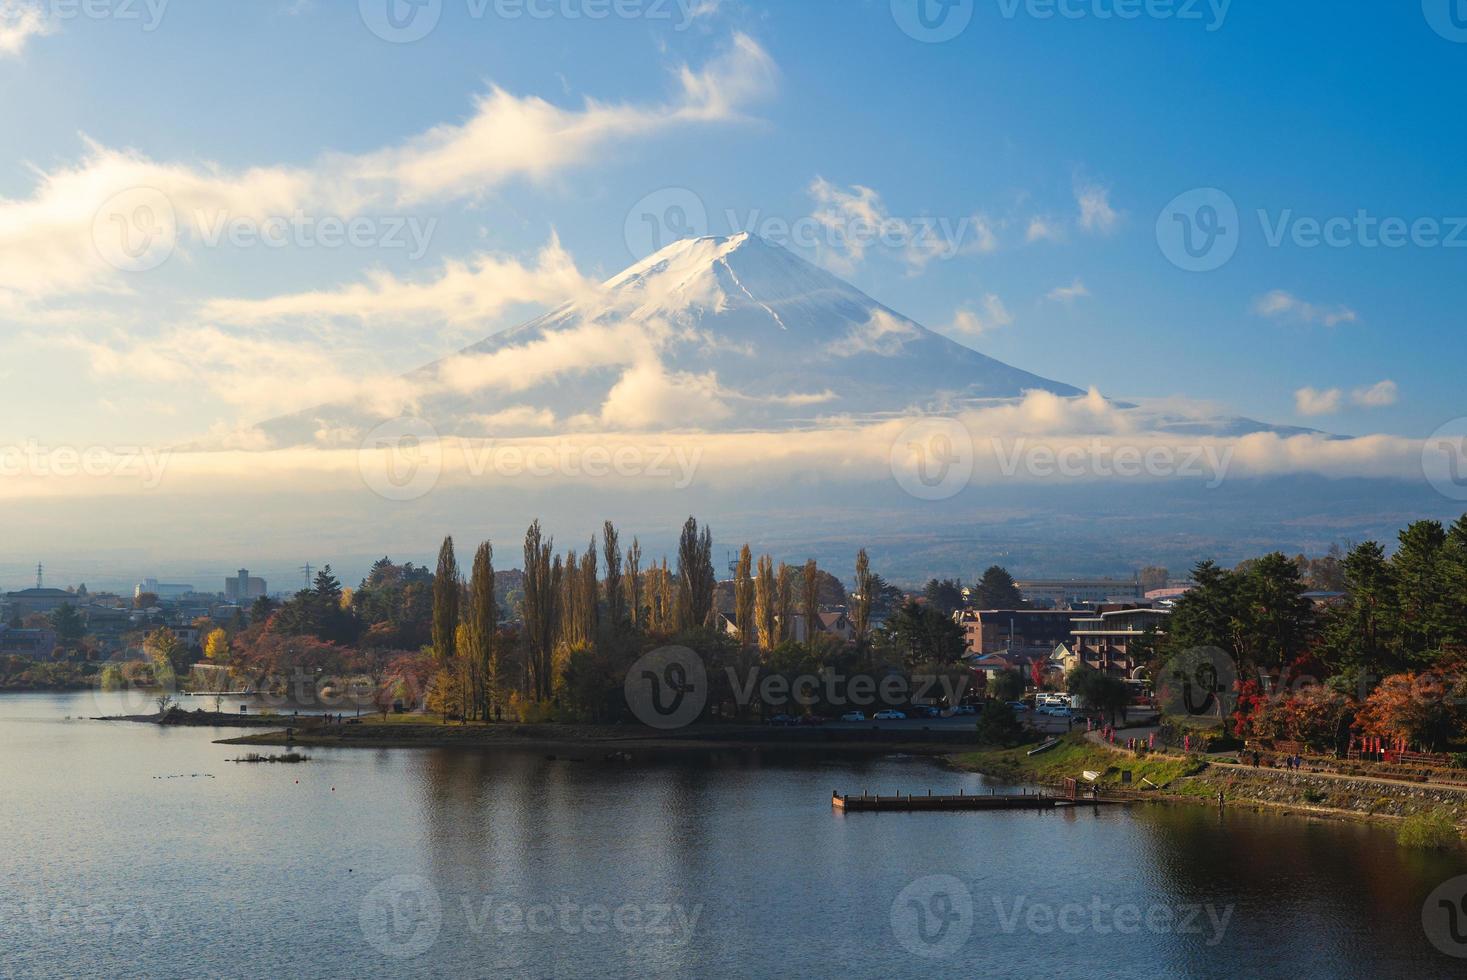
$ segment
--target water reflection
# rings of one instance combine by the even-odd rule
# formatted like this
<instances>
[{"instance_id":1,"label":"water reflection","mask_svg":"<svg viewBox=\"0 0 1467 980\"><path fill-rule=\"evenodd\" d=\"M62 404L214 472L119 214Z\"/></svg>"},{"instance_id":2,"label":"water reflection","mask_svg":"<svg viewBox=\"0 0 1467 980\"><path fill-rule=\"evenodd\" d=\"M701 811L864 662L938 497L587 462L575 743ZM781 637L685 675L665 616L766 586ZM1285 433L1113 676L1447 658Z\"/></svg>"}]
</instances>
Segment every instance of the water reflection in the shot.
<instances>
[{"instance_id":1,"label":"water reflection","mask_svg":"<svg viewBox=\"0 0 1467 980\"><path fill-rule=\"evenodd\" d=\"M1421 902L1443 880L1467 872L1463 858L1408 855L1377 828L1204 807L1089 809L1056 812L841 814L829 809L830 792L987 792L989 783L918 759L809 757L793 760L726 751L654 764L607 762L596 753L477 752L458 750L317 750L303 767L231 766L215 732L61 720L91 713L75 696L0 698L0 777L7 789L3 820L9 848L0 883L12 906L138 908L161 917L167 938L49 932L7 911L0 973L27 975L421 975L650 976L933 975L1237 976L1443 975L1454 965L1424 941ZM433 930L370 931L384 894L398 925L412 926L437 903ZM428 953L397 960L410 936L431 937ZM941 937L951 955L935 959L925 937Z\"/></svg>"}]
</instances>

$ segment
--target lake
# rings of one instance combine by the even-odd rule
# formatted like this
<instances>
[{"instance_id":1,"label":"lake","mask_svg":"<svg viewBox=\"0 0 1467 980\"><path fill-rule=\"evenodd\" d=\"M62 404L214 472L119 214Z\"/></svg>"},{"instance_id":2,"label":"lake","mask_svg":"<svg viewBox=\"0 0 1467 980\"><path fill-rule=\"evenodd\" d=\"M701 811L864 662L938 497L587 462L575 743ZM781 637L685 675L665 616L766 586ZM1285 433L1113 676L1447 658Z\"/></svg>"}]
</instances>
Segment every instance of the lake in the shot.
<instances>
[{"instance_id":1,"label":"lake","mask_svg":"<svg viewBox=\"0 0 1467 980\"><path fill-rule=\"evenodd\" d=\"M1423 904L1435 888L1467 872L1467 858L1404 853L1386 829L1208 808L1155 806L1060 812L837 814L828 806L831 791L983 792L995 784L914 758L773 760L728 753L662 766L548 760L543 753L442 750L309 750L313 760L301 765L233 765L241 750L211 743L232 733L83 720L139 708L114 694L0 696L4 859L0 863L0 974L28 977L277 977L420 976L632 977L1237 976L1315 977L1460 974L1463 962L1444 955L1423 931Z\"/></svg>"}]
</instances>

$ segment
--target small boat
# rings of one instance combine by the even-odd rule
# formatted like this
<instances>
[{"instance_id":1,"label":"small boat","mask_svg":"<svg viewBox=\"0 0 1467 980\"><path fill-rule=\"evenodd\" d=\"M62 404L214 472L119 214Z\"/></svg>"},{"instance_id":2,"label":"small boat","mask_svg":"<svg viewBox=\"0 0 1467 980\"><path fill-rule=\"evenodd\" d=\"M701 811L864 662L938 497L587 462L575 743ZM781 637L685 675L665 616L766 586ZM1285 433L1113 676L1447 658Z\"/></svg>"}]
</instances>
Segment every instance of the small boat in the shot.
<instances>
[{"instance_id":1,"label":"small boat","mask_svg":"<svg viewBox=\"0 0 1467 980\"><path fill-rule=\"evenodd\" d=\"M1027 756L1033 756L1047 751L1055 747L1060 743L1060 739L1056 738L1052 738L1045 741L1035 748L1027 752Z\"/></svg>"}]
</instances>

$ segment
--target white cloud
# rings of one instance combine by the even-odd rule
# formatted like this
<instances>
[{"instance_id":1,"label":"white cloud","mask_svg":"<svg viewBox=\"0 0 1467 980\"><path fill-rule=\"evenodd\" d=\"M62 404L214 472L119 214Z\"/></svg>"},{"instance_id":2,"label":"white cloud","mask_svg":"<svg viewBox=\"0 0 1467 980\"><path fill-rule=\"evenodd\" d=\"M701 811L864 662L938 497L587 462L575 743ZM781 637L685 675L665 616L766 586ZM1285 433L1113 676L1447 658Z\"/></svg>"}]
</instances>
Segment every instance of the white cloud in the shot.
<instances>
[{"instance_id":1,"label":"white cloud","mask_svg":"<svg viewBox=\"0 0 1467 980\"><path fill-rule=\"evenodd\" d=\"M1109 188L1102 185L1077 179L1074 188L1075 198L1080 210L1079 225L1085 231L1096 234L1110 234L1119 223L1120 215L1112 206L1109 199Z\"/></svg>"},{"instance_id":2,"label":"white cloud","mask_svg":"<svg viewBox=\"0 0 1467 980\"><path fill-rule=\"evenodd\" d=\"M512 305L524 303L554 304L595 295L599 284L582 276L556 236L544 247L533 266L501 256L479 255L465 261L450 260L437 278L418 282L406 282L384 271L369 276L367 281L334 289L276 296L257 300L219 298L206 303L200 311L204 318L235 324L250 324L294 318L345 318L400 326L406 320L422 319L445 320L452 324L476 324Z\"/></svg>"},{"instance_id":3,"label":"white cloud","mask_svg":"<svg viewBox=\"0 0 1467 980\"><path fill-rule=\"evenodd\" d=\"M1365 408L1373 408L1386 407L1396 404L1398 397L1398 386L1393 380L1383 380L1373 385L1357 388L1352 391L1351 400L1354 405Z\"/></svg>"},{"instance_id":4,"label":"white cloud","mask_svg":"<svg viewBox=\"0 0 1467 980\"><path fill-rule=\"evenodd\" d=\"M1311 387L1304 387L1295 392L1296 409L1299 414L1307 416L1316 416L1332 414L1339 411L1343 396L1341 389L1318 390Z\"/></svg>"},{"instance_id":5,"label":"white cloud","mask_svg":"<svg viewBox=\"0 0 1467 980\"><path fill-rule=\"evenodd\" d=\"M1088 297L1090 294L1087 288L1081 280L1077 278L1071 285L1058 287L1050 291L1045 298L1050 301L1069 304L1078 299Z\"/></svg>"},{"instance_id":6,"label":"white cloud","mask_svg":"<svg viewBox=\"0 0 1467 980\"><path fill-rule=\"evenodd\" d=\"M40 0L0 0L0 56L18 56L32 37L46 36L54 32L54 25L46 16L45 10Z\"/></svg>"},{"instance_id":7,"label":"white cloud","mask_svg":"<svg viewBox=\"0 0 1467 980\"><path fill-rule=\"evenodd\" d=\"M601 421L611 429L643 430L661 428L679 429L717 422L729 417L731 410L722 397L716 374L668 373L658 362L650 361L638 365L627 371L610 391L601 409Z\"/></svg>"},{"instance_id":8,"label":"white cloud","mask_svg":"<svg viewBox=\"0 0 1467 980\"><path fill-rule=\"evenodd\" d=\"M1305 323L1321 323L1329 327L1358 321L1357 312L1345 305L1320 306L1307 302L1284 290L1274 290L1254 300L1252 309L1255 314L1273 319L1290 319Z\"/></svg>"},{"instance_id":9,"label":"white cloud","mask_svg":"<svg viewBox=\"0 0 1467 980\"><path fill-rule=\"evenodd\" d=\"M922 336L919 328L910 321L877 309L866 323L852 326L845 337L828 345L827 352L838 357L848 357L866 353L873 353L888 356L898 353L908 342Z\"/></svg>"},{"instance_id":10,"label":"white cloud","mask_svg":"<svg viewBox=\"0 0 1467 980\"><path fill-rule=\"evenodd\" d=\"M956 311L953 320L943 332L953 335L976 338L997 329L1009 326L1013 323L1013 318L999 297L991 293L985 296L979 310L966 306Z\"/></svg>"},{"instance_id":11,"label":"white cloud","mask_svg":"<svg viewBox=\"0 0 1467 980\"><path fill-rule=\"evenodd\" d=\"M772 91L777 71L767 52L742 33L699 72L685 66L676 72L678 95L663 104L633 105L588 101L579 109L564 109L536 97L516 97L497 87L478 100L466 122L440 125L400 144L361 155L327 154L309 167L268 166L233 170L208 162L159 162L136 150L111 148L89 141L83 158L75 165L39 172L29 197L0 198L0 310L68 293L129 293L136 281L106 262L96 235L113 233L112 222L135 218L134 197L147 195L150 222L176 234L179 249L188 258L220 215L257 221L296 215L348 219L364 213L478 196L516 177L540 181L561 170L594 162L600 149L672 127L737 119L745 106Z\"/></svg>"},{"instance_id":12,"label":"white cloud","mask_svg":"<svg viewBox=\"0 0 1467 980\"><path fill-rule=\"evenodd\" d=\"M1045 217L1035 216L1030 219L1026 232L1026 242L1030 244L1041 241L1061 241L1064 237L1063 229L1055 222Z\"/></svg>"},{"instance_id":13,"label":"white cloud","mask_svg":"<svg viewBox=\"0 0 1467 980\"><path fill-rule=\"evenodd\" d=\"M922 271L933 260L973 254L988 254L998 250L999 242L994 223L985 215L975 214L955 219L925 216L911 219L893 216L876 190L859 184L844 189L818 176L807 189L817 208L811 216L824 229L824 240L817 247L820 261L839 274L850 275L873 248L893 254L914 273Z\"/></svg>"}]
</instances>

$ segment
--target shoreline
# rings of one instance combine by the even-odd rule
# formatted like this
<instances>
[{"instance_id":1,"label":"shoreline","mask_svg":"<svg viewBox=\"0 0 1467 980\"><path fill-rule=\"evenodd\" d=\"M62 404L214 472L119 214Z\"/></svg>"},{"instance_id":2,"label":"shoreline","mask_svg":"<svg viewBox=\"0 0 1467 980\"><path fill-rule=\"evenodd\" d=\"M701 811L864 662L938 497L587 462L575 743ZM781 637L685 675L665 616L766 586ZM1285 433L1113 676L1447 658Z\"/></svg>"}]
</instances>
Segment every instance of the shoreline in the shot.
<instances>
[{"instance_id":1,"label":"shoreline","mask_svg":"<svg viewBox=\"0 0 1467 980\"><path fill-rule=\"evenodd\" d=\"M732 725L703 726L672 732L626 726L500 724L459 728L432 724L340 725L294 733L291 737L276 722L277 730L217 740L217 744L252 746L293 746L323 748L373 749L386 748L425 749L459 748L468 749L563 750L628 755L639 752L690 753L713 751L760 751L801 754L825 752L868 755L908 754L942 757L973 745L970 732L795 729Z\"/></svg>"},{"instance_id":2,"label":"shoreline","mask_svg":"<svg viewBox=\"0 0 1467 980\"><path fill-rule=\"evenodd\" d=\"M1460 830L1467 824L1467 788L1450 785L1346 776L1315 770L1294 771L1226 764L1203 757L1153 754L1145 757L1097 743L1069 740L1058 759L1076 758L1083 767L1102 774L1094 785L1130 799L1173 805L1198 805L1394 827L1408 817L1441 808L1450 811ZM954 768L1002 779L1012 779L1051 787L1061 785L1064 777L1057 774L1052 760L1024 755L1029 746L1016 749L954 754L948 761ZM1143 788L1140 777L1157 771L1168 773L1169 779L1153 783L1154 789ZM1129 787L1119 781L1119 772L1130 770L1135 780Z\"/></svg>"}]
</instances>

